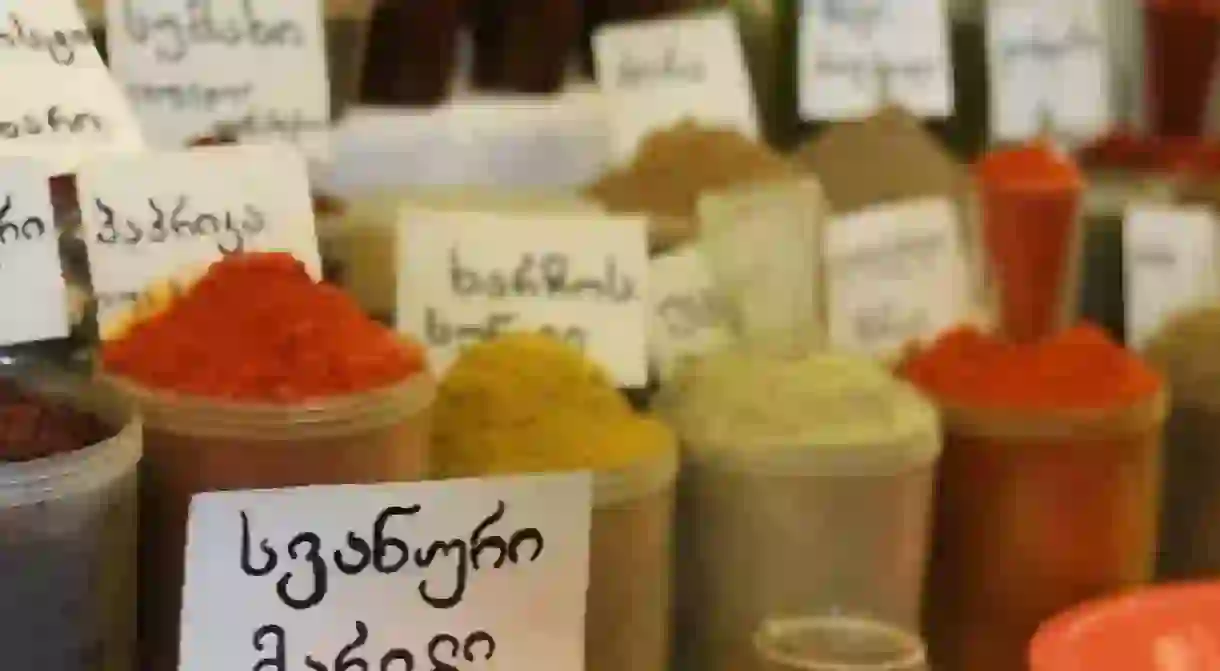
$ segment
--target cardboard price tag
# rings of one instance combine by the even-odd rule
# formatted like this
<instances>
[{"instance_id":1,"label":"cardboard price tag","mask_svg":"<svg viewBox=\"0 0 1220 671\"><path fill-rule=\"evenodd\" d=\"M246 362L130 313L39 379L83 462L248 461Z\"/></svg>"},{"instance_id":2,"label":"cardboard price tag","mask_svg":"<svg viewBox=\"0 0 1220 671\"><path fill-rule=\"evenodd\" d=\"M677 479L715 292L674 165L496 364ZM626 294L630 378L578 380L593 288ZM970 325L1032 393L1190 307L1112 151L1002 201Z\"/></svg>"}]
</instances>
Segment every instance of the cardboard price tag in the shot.
<instances>
[{"instance_id":1,"label":"cardboard price tag","mask_svg":"<svg viewBox=\"0 0 1220 671\"><path fill-rule=\"evenodd\" d=\"M609 107L612 154L619 161L630 161L640 140L650 132L668 127L688 118L706 125L731 127L749 137L759 137L757 111L736 21L728 10L685 15L673 18L616 24L601 28L594 37L598 84L606 94Z\"/></svg>"},{"instance_id":2,"label":"cardboard price tag","mask_svg":"<svg viewBox=\"0 0 1220 671\"><path fill-rule=\"evenodd\" d=\"M581 348L624 386L644 386L647 381L648 268L646 221L641 217L618 217L587 213L557 213L535 214L439 211L407 207L403 212L399 251L398 330L418 337L427 347L432 368L442 375L464 346L513 331L543 330Z\"/></svg>"},{"instance_id":3,"label":"cardboard price tag","mask_svg":"<svg viewBox=\"0 0 1220 671\"><path fill-rule=\"evenodd\" d=\"M1197 306L1215 298L1220 294L1220 278L1217 273L1217 220L1209 208L1139 205L1131 208L1126 215L1123 234L1123 250L1125 274L1125 302L1128 343L1134 347L1142 347L1168 319L1181 310Z\"/></svg>"},{"instance_id":4,"label":"cardboard price tag","mask_svg":"<svg viewBox=\"0 0 1220 671\"><path fill-rule=\"evenodd\" d=\"M1113 115L1111 107L1111 67L1104 29L1104 12L1101 0L1004 0L987 3L987 42L991 104L991 126L994 137L1005 140L1023 140L1049 132L1074 138L1092 138L1108 129Z\"/></svg>"},{"instance_id":5,"label":"cardboard price tag","mask_svg":"<svg viewBox=\"0 0 1220 671\"><path fill-rule=\"evenodd\" d=\"M193 499L188 527L179 670L210 671L217 669L407 669L448 668L466 671L533 668L574 669L583 665L592 493L590 474L575 474L361 486L328 486L280 490L199 494Z\"/></svg>"},{"instance_id":6,"label":"cardboard price tag","mask_svg":"<svg viewBox=\"0 0 1220 671\"><path fill-rule=\"evenodd\" d=\"M652 259L650 274L650 322L649 345L652 361L662 378L668 378L678 362L684 357L702 354L728 343L732 337L728 314L722 298L715 290L711 273L700 250L695 247L686 247Z\"/></svg>"},{"instance_id":7,"label":"cardboard price tag","mask_svg":"<svg viewBox=\"0 0 1220 671\"><path fill-rule=\"evenodd\" d=\"M226 127L244 138L293 142L312 157L326 157L330 106L321 0L293 0L289 2L251 2L247 0L212 0L202 3L191 0L106 0L107 36L110 64L145 127L150 143L163 147L181 147L190 140Z\"/></svg>"},{"instance_id":8,"label":"cardboard price tag","mask_svg":"<svg viewBox=\"0 0 1220 671\"><path fill-rule=\"evenodd\" d=\"M225 254L246 251L287 251L303 262L316 278L322 273L306 167L303 157L290 147L248 145L211 147L88 163L77 176L84 239L88 248L93 286L99 301L99 323L103 325L128 306L151 284L201 269Z\"/></svg>"},{"instance_id":9,"label":"cardboard price tag","mask_svg":"<svg viewBox=\"0 0 1220 671\"><path fill-rule=\"evenodd\" d=\"M30 157L45 163L54 174L69 173L93 153L132 153L143 150L143 139L133 114L104 66L74 0L6 0L0 3L4 16L0 29L0 82L9 93L0 104L0 157Z\"/></svg>"},{"instance_id":10,"label":"cardboard price tag","mask_svg":"<svg viewBox=\"0 0 1220 671\"><path fill-rule=\"evenodd\" d=\"M825 234L825 256L829 289L828 319L831 345L837 349L865 354L885 356L899 352L905 345L928 338L967 319L969 305L968 274L955 211L950 201L938 197L878 206L833 219Z\"/></svg>"},{"instance_id":11,"label":"cardboard price tag","mask_svg":"<svg viewBox=\"0 0 1220 671\"><path fill-rule=\"evenodd\" d=\"M947 117L953 114L954 95L948 33L948 20L944 0L802 0L798 42L799 110L805 120L848 120L868 116L887 103L896 103L923 117Z\"/></svg>"},{"instance_id":12,"label":"cardboard price tag","mask_svg":"<svg viewBox=\"0 0 1220 671\"><path fill-rule=\"evenodd\" d=\"M47 170L44 165L28 159L1 159L0 164L0 261L0 303L4 306L0 313L0 345L4 345L65 337L69 334L68 297L59 257L58 234L55 227Z\"/></svg>"}]
</instances>

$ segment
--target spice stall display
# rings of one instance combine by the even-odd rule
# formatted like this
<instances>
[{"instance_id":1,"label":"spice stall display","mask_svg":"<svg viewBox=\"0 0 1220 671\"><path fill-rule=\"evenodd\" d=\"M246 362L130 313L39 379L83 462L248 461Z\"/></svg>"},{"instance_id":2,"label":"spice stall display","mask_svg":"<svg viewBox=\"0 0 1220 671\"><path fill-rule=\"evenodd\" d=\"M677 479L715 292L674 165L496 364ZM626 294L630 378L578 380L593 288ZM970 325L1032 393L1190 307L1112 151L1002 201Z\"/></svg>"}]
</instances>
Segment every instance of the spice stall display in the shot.
<instances>
[{"instance_id":1,"label":"spice stall display","mask_svg":"<svg viewBox=\"0 0 1220 671\"><path fill-rule=\"evenodd\" d=\"M940 434L935 409L913 389L870 360L828 355L778 356L731 348L691 361L663 391L658 405L680 434L685 459L679 489L677 635L679 667L726 671L755 668L754 635L767 621L792 617L870 619L909 633L919 632L919 613Z\"/></svg>"},{"instance_id":2,"label":"spice stall display","mask_svg":"<svg viewBox=\"0 0 1220 671\"><path fill-rule=\"evenodd\" d=\"M836 616L832 617L771 620L762 625L755 637L755 643L765 671L929 671L923 641L916 635L871 619Z\"/></svg>"},{"instance_id":3,"label":"spice stall display","mask_svg":"<svg viewBox=\"0 0 1220 671\"><path fill-rule=\"evenodd\" d=\"M75 671L131 671L135 662L136 579L136 467L141 455L141 427L131 410L80 378L29 364L5 365L0 372L0 530L0 640L6 668Z\"/></svg>"},{"instance_id":4,"label":"spice stall display","mask_svg":"<svg viewBox=\"0 0 1220 671\"><path fill-rule=\"evenodd\" d=\"M578 350L546 335L515 333L468 348L442 379L434 409L433 462L437 476L460 477L592 469L594 486L586 624L586 666L592 671L663 671L669 662L670 545L674 479L678 465L673 436L661 422L635 413L603 371L586 360Z\"/></svg>"},{"instance_id":5,"label":"spice stall display","mask_svg":"<svg viewBox=\"0 0 1220 671\"><path fill-rule=\"evenodd\" d=\"M585 195L604 206L609 212L627 214L647 214L650 218L650 248L659 251L690 241L698 235L697 210L701 193L747 184L799 177L798 169L782 155L730 129L703 127L691 121L685 121L672 127L651 133L642 140L633 161L629 165L613 169L585 189Z\"/></svg>"},{"instance_id":6,"label":"spice stall display","mask_svg":"<svg viewBox=\"0 0 1220 671\"><path fill-rule=\"evenodd\" d=\"M1220 4L1212 0L1144 0L1146 109L1151 133L1159 136L1182 137L1198 137L1206 130L1206 118L1215 80L1218 41L1220 37Z\"/></svg>"},{"instance_id":7,"label":"spice stall display","mask_svg":"<svg viewBox=\"0 0 1220 671\"><path fill-rule=\"evenodd\" d=\"M1220 361L1216 356L1216 342L1220 335L1220 307L1210 306L1184 313L1169 321L1148 345L1146 354L1150 362L1164 373L1172 391L1173 406L1166 433L1165 480L1158 567L1158 576L1165 579L1205 578L1220 576L1220 452L1215 448L1220 436Z\"/></svg>"},{"instance_id":8,"label":"spice stall display","mask_svg":"<svg viewBox=\"0 0 1220 671\"><path fill-rule=\"evenodd\" d=\"M1088 325L1075 327L1039 343L1012 343L970 328L950 332L903 364L901 373L938 401L946 437L941 459L925 616L931 662L943 671L1024 671L1023 654L1039 622L1077 603L1149 580L1155 556L1160 477L1161 435L1165 403L1161 378L1141 361L1109 339L1100 329Z\"/></svg>"},{"instance_id":9,"label":"spice stall display","mask_svg":"<svg viewBox=\"0 0 1220 671\"><path fill-rule=\"evenodd\" d=\"M1030 647L1030 671L1081 671L1097 669L1136 671L1202 670L1220 668L1220 583L1177 584L1144 589L1087 604L1060 615L1042 626Z\"/></svg>"},{"instance_id":10,"label":"spice stall display","mask_svg":"<svg viewBox=\"0 0 1220 671\"><path fill-rule=\"evenodd\" d=\"M997 297L999 329L1009 338L1019 341L1031 341L1048 335L1075 321L1079 284L1081 235L1080 206L1084 185L1082 176L1072 160L1042 143L994 151L981 158L974 169L980 208L981 242L990 284Z\"/></svg>"},{"instance_id":11,"label":"spice stall display","mask_svg":"<svg viewBox=\"0 0 1220 671\"><path fill-rule=\"evenodd\" d=\"M212 265L200 279L162 307L136 320L101 349L101 370L118 394L134 401L145 415L143 483L146 504L141 508L141 638L146 670L166 671L174 667L187 514L191 495L207 491L415 480L425 476L428 434L426 409L435 391L420 348L372 321L339 289L312 281L302 264L285 253L232 255Z\"/></svg>"}]
</instances>

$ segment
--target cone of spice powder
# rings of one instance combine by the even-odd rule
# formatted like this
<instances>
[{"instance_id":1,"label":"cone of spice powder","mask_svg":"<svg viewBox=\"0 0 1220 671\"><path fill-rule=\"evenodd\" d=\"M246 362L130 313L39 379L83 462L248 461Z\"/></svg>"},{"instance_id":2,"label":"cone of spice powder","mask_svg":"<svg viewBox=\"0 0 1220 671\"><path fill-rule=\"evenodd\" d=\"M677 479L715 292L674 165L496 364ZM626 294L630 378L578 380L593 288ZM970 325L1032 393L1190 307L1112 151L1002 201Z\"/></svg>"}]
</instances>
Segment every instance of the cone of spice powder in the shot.
<instances>
[{"instance_id":1,"label":"cone of spice powder","mask_svg":"<svg viewBox=\"0 0 1220 671\"><path fill-rule=\"evenodd\" d=\"M1149 109L1151 131L1155 134L1178 137L1199 137L1204 131L1204 122L1213 85L1220 33L1220 3L1215 0L1144 0L1145 41L1146 103Z\"/></svg>"},{"instance_id":2,"label":"cone of spice powder","mask_svg":"<svg viewBox=\"0 0 1220 671\"><path fill-rule=\"evenodd\" d=\"M1046 337L1072 322L1077 305L1082 231L1079 214L1083 185L1081 173L1069 158L1041 143L1022 147L995 151L983 157L975 167L974 173L981 210L981 240L990 280L998 297L998 323L1002 333L1012 340L1024 342Z\"/></svg>"}]
</instances>

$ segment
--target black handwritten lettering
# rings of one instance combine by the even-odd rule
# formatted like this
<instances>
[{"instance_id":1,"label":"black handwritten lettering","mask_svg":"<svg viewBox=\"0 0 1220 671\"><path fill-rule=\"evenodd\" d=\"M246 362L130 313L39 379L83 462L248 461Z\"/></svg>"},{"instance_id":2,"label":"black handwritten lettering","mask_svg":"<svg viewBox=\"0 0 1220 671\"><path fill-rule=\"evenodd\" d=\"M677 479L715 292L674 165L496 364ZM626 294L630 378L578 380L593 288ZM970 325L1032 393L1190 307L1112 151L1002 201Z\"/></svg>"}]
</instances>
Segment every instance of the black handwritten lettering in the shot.
<instances>
[{"instance_id":1,"label":"black handwritten lettering","mask_svg":"<svg viewBox=\"0 0 1220 671\"><path fill-rule=\"evenodd\" d=\"M266 637L274 637L273 649L269 656L260 658L252 668L252 671L286 671L286 657L287 653L284 629L278 625L270 624L259 627L253 635L253 646L256 652L267 653L268 646L265 642Z\"/></svg>"},{"instance_id":2,"label":"black handwritten lettering","mask_svg":"<svg viewBox=\"0 0 1220 671\"><path fill-rule=\"evenodd\" d=\"M692 337L701 331L716 327L723 323L724 308L710 290L686 294L674 294L667 296L658 303L656 311L667 332L671 337L686 338Z\"/></svg>"},{"instance_id":3,"label":"black handwritten lettering","mask_svg":"<svg viewBox=\"0 0 1220 671\"><path fill-rule=\"evenodd\" d=\"M88 133L101 133L105 131L105 125L101 117L91 112L69 113L56 104L43 111L28 113L17 119L0 120L0 138L11 140L30 136L46 134L59 134L80 135Z\"/></svg>"},{"instance_id":4,"label":"black handwritten lettering","mask_svg":"<svg viewBox=\"0 0 1220 671\"><path fill-rule=\"evenodd\" d=\"M5 246L23 241L30 242L43 238L47 231L47 224L43 219L35 216L26 217L20 224L12 222L8 218L13 206L12 194L7 194L0 208L0 244Z\"/></svg>"},{"instance_id":5,"label":"black handwritten lettering","mask_svg":"<svg viewBox=\"0 0 1220 671\"><path fill-rule=\"evenodd\" d=\"M419 505L414 505L409 507L392 506L382 511L375 520L373 533L374 543L374 565L378 572L385 574L395 573L403 568L410 560L410 553L409 546L401 540L387 535L384 530L388 522L395 517L411 516L417 514L421 509ZM398 557L394 562L387 562L388 552L391 548L397 553Z\"/></svg>"},{"instance_id":6,"label":"black handwritten lettering","mask_svg":"<svg viewBox=\"0 0 1220 671\"><path fill-rule=\"evenodd\" d=\"M379 656L376 651L365 652L370 638L370 629L364 621L355 621L355 637L342 647L329 666L312 653L304 655L304 667L310 671L414 671L416 655L409 650L400 647L390 648ZM498 647L495 638L487 631L476 630L463 637L446 632L440 632L430 637L425 649L432 671L459 671L462 659L469 663L492 660ZM252 671L286 671L287 646L282 628L277 625L266 625L255 634L255 648L260 653L266 648L260 638L276 633L278 639L276 655L259 661Z\"/></svg>"},{"instance_id":7,"label":"black handwritten lettering","mask_svg":"<svg viewBox=\"0 0 1220 671\"><path fill-rule=\"evenodd\" d=\"M876 272L889 269L898 272L905 272L907 262L918 265L930 262L948 243L948 237L939 233L905 234L883 244L873 245L846 255L833 262L846 272Z\"/></svg>"},{"instance_id":8,"label":"black handwritten lettering","mask_svg":"<svg viewBox=\"0 0 1220 671\"><path fill-rule=\"evenodd\" d=\"M455 323L444 318L436 307L426 307L425 312L424 339L431 345L441 347L455 344L460 347L493 339L511 330L516 323L517 315L505 312L493 312L480 322L472 324ZM585 329L577 326L561 326L545 325L536 329L582 350L586 348L588 343L588 335Z\"/></svg>"},{"instance_id":9,"label":"black handwritten lettering","mask_svg":"<svg viewBox=\"0 0 1220 671\"><path fill-rule=\"evenodd\" d=\"M278 556L267 539L260 540L259 547L265 556L264 564L260 567L254 567L251 556L251 535L249 515L246 511L241 511L240 516L241 521L240 564L243 571L246 575L253 577L262 577L268 575L276 568L278 561Z\"/></svg>"},{"instance_id":10,"label":"black handwritten lettering","mask_svg":"<svg viewBox=\"0 0 1220 671\"><path fill-rule=\"evenodd\" d=\"M250 110L238 118L215 123L214 134L218 136L244 137L249 136L274 136L289 140L299 140L305 132L329 130L331 121L327 118L309 118L300 110L285 111L281 110Z\"/></svg>"},{"instance_id":11,"label":"black handwritten lettering","mask_svg":"<svg viewBox=\"0 0 1220 671\"><path fill-rule=\"evenodd\" d=\"M151 244L165 243L173 240L207 238L215 239L218 250L226 255L245 251L247 240L260 234L266 227L265 214L258 208L249 204L242 206L244 217L238 222L232 212L226 210L222 215L204 211L193 218L183 216L189 205L189 198L184 195L176 197L168 216L164 205L151 198L146 201L152 219L146 223L127 217L121 217L126 234L120 233L119 217L114 208L100 199L95 199L95 205L102 218L95 239L99 244L135 246L146 240Z\"/></svg>"},{"instance_id":12,"label":"black handwritten lettering","mask_svg":"<svg viewBox=\"0 0 1220 671\"><path fill-rule=\"evenodd\" d=\"M335 549L334 554L334 562L341 572L347 575L359 575L369 566L372 560L372 550L369 543L354 532L348 532L347 537L348 547L355 551L360 557L354 562L348 562L344 557L342 549Z\"/></svg>"},{"instance_id":13,"label":"black handwritten lettering","mask_svg":"<svg viewBox=\"0 0 1220 671\"><path fill-rule=\"evenodd\" d=\"M48 33L28 26L16 12L9 12L7 16L7 30L0 33L0 48L23 49L39 52L45 51L56 65L70 66L76 63L78 48L93 48L94 44L89 31L84 28L68 30L53 30Z\"/></svg>"},{"instance_id":14,"label":"black handwritten lettering","mask_svg":"<svg viewBox=\"0 0 1220 671\"><path fill-rule=\"evenodd\" d=\"M856 32L863 33L871 33L879 23L887 10L887 0L822 0L821 5L823 18L829 23L842 25Z\"/></svg>"},{"instance_id":15,"label":"black handwritten lettering","mask_svg":"<svg viewBox=\"0 0 1220 671\"><path fill-rule=\"evenodd\" d=\"M617 68L620 85L628 88L660 83L676 83L697 84L706 80L706 69L704 63L697 59L687 59L680 54L676 45L668 44L661 53L659 58L648 59L637 54L625 53Z\"/></svg>"},{"instance_id":16,"label":"black handwritten lettering","mask_svg":"<svg viewBox=\"0 0 1220 671\"><path fill-rule=\"evenodd\" d=\"M1002 65L1013 66L1020 62L1033 62L1045 65L1052 65L1071 55L1085 53L1097 53L1103 46L1101 36L1094 30L1089 29L1078 21L1073 21L1065 32L1057 35L1040 32L1022 38L1009 40L1001 44L998 49Z\"/></svg>"},{"instance_id":17,"label":"black handwritten lettering","mask_svg":"<svg viewBox=\"0 0 1220 671\"><path fill-rule=\"evenodd\" d=\"M294 573L290 571L283 574L277 583L276 592L282 603L296 610L306 610L322 602L328 591L328 575L327 566L321 555L321 540L318 535L312 532L303 532L296 535L288 545L288 554L293 560L302 559L308 563L313 586L306 596L302 598L293 597L289 592L289 584L293 581ZM298 549L302 545L306 547L303 556Z\"/></svg>"},{"instance_id":18,"label":"black handwritten lettering","mask_svg":"<svg viewBox=\"0 0 1220 671\"><path fill-rule=\"evenodd\" d=\"M256 14L253 0L241 0L239 16L222 19L215 17L212 0L186 0L185 14L169 11L151 15L140 12L149 5L133 0L124 0L122 27L135 43L150 47L158 62L175 63L187 58L194 46L220 45L230 47L248 46L266 49L302 48L305 44L305 33L303 27L291 21L267 21Z\"/></svg>"},{"instance_id":19,"label":"black handwritten lettering","mask_svg":"<svg viewBox=\"0 0 1220 671\"><path fill-rule=\"evenodd\" d=\"M174 110L215 111L219 109L242 106L248 102L254 90L253 83L248 83L220 86L212 86L196 83L183 84L171 83L164 84L130 83L126 86L129 98L138 104L164 106Z\"/></svg>"},{"instance_id":20,"label":"black handwritten lettering","mask_svg":"<svg viewBox=\"0 0 1220 671\"><path fill-rule=\"evenodd\" d=\"M522 255L511 268L482 271L464 264L459 249L453 246L449 253L449 275L451 288L456 295L463 297L505 298L510 297L585 298L618 304L638 299L637 281L623 272L616 257L608 256L602 262L602 266L596 275L578 275L571 260L566 254L554 252L540 254L528 253Z\"/></svg>"},{"instance_id":21,"label":"black handwritten lettering","mask_svg":"<svg viewBox=\"0 0 1220 671\"><path fill-rule=\"evenodd\" d=\"M439 597L432 595L428 588L429 582L426 578L419 583L418 591L424 601L433 608L442 609L452 608L460 604L466 590L470 568L468 544L459 538L447 541L434 541L425 552L417 549L415 553L415 563L423 569L431 566L439 554L447 557L452 553L456 554L455 584L449 596Z\"/></svg>"}]
</instances>

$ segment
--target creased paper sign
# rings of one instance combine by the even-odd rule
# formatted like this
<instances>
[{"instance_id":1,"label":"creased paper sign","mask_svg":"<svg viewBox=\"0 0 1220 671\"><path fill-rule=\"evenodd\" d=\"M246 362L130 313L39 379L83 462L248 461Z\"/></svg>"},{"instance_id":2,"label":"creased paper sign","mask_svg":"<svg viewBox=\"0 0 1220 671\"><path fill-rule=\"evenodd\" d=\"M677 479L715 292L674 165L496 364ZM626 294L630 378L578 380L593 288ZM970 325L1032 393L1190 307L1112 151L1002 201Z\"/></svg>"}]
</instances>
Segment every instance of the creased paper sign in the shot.
<instances>
[{"instance_id":1,"label":"creased paper sign","mask_svg":"<svg viewBox=\"0 0 1220 671\"><path fill-rule=\"evenodd\" d=\"M968 272L955 209L949 199L929 198L878 206L833 219L825 232L825 258L828 287L828 317L831 346L840 350L885 357L899 352L904 346L930 338L969 318Z\"/></svg>"},{"instance_id":2,"label":"creased paper sign","mask_svg":"<svg viewBox=\"0 0 1220 671\"><path fill-rule=\"evenodd\" d=\"M400 217L397 321L399 330L418 338L426 345L433 370L443 375L464 347L511 331L545 331L582 349L593 360L601 364L622 386L637 387L647 384L648 265L645 218L581 213L551 213L541 214L441 211L407 206Z\"/></svg>"},{"instance_id":3,"label":"creased paper sign","mask_svg":"<svg viewBox=\"0 0 1220 671\"><path fill-rule=\"evenodd\" d=\"M535 668L578 669L583 665L592 487L588 473L380 485L311 487L280 490L206 493L193 498L189 519L181 626L180 671L232 669L337 671L431 669L474 671Z\"/></svg>"},{"instance_id":4,"label":"creased paper sign","mask_svg":"<svg viewBox=\"0 0 1220 671\"><path fill-rule=\"evenodd\" d=\"M948 32L948 20L944 0L801 0L798 46L799 107L802 118L809 120L846 120L866 117L888 103L903 106L919 116L941 118L953 113L954 94Z\"/></svg>"},{"instance_id":5,"label":"creased paper sign","mask_svg":"<svg viewBox=\"0 0 1220 671\"><path fill-rule=\"evenodd\" d=\"M987 7L987 49L988 53L991 125L993 136L1005 140L1023 140L1047 133L1082 139L1095 137L1108 129L1112 118L1111 76L1102 0L992 0Z\"/></svg>"},{"instance_id":6,"label":"creased paper sign","mask_svg":"<svg viewBox=\"0 0 1220 671\"><path fill-rule=\"evenodd\" d=\"M1124 278L1127 336L1130 345L1141 348L1170 317L1181 310L1197 306L1215 298L1220 294L1220 279L1217 272L1217 219L1210 209L1203 207L1183 207L1152 205L1138 205L1129 209L1125 218L1123 236Z\"/></svg>"},{"instance_id":7,"label":"creased paper sign","mask_svg":"<svg viewBox=\"0 0 1220 671\"><path fill-rule=\"evenodd\" d=\"M613 156L620 161L630 160L641 139L651 132L669 127L685 119L690 119L704 125L730 127L749 137L759 137L759 126L753 91L745 63L743 48L734 16L727 10L683 15L671 18L616 24L601 28L594 36L598 83L606 95Z\"/></svg>"},{"instance_id":8,"label":"creased paper sign","mask_svg":"<svg viewBox=\"0 0 1220 671\"><path fill-rule=\"evenodd\" d=\"M140 129L127 103L103 63L74 0L2 0L0 6L0 83L7 93L0 102L0 157L28 157L42 161L53 174L71 173L84 160L95 154L140 152L144 147Z\"/></svg>"},{"instance_id":9,"label":"creased paper sign","mask_svg":"<svg viewBox=\"0 0 1220 671\"><path fill-rule=\"evenodd\" d=\"M98 318L101 325L133 303L150 285L199 269L227 254L245 251L287 251L304 263L314 277L321 277L321 265L305 160L297 151L285 145L236 145L194 149L91 162L83 166L77 180L84 238L88 249L93 287L99 301Z\"/></svg>"},{"instance_id":10,"label":"creased paper sign","mask_svg":"<svg viewBox=\"0 0 1220 671\"><path fill-rule=\"evenodd\" d=\"M650 281L650 302L651 306L649 344L652 362L662 378L668 378L679 361L685 357L699 355L723 346L732 340L733 335L723 298L715 289L712 275L699 248L690 245L656 257L651 260Z\"/></svg>"},{"instance_id":11,"label":"creased paper sign","mask_svg":"<svg viewBox=\"0 0 1220 671\"><path fill-rule=\"evenodd\" d=\"M238 0L106 0L109 63L144 125L150 143L163 148L181 147L190 140L225 128L241 137L264 141L279 140L295 143L311 157L326 157L330 112L330 102L321 0L295 0L278 2Z\"/></svg>"}]
</instances>

